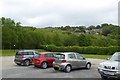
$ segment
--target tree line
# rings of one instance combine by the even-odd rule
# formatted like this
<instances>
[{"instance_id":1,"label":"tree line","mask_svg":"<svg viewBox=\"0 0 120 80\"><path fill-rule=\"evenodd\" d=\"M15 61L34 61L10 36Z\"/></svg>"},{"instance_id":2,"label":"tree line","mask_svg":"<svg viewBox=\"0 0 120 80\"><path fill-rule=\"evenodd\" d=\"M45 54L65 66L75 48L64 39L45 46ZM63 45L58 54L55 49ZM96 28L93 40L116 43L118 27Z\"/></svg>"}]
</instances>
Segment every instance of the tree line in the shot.
<instances>
[{"instance_id":1,"label":"tree line","mask_svg":"<svg viewBox=\"0 0 120 80\"><path fill-rule=\"evenodd\" d=\"M66 46L64 47L73 46L78 46L82 47L93 46L103 47L114 46L120 46L120 27L116 25L108 24L107 23L95 26L88 26L90 27L82 26L69 26L53 27L39 28L27 26L21 26L21 24L20 22L16 22L10 18L7 18L3 17L1 18L0 19L0 27L2 27L2 49L38 49L42 47L40 46L47 45L54 45L59 47L60 46ZM87 30L91 30L94 29L101 29L102 31L102 33L94 34L86 34L85 31ZM77 31L77 35L76 33Z\"/></svg>"}]
</instances>

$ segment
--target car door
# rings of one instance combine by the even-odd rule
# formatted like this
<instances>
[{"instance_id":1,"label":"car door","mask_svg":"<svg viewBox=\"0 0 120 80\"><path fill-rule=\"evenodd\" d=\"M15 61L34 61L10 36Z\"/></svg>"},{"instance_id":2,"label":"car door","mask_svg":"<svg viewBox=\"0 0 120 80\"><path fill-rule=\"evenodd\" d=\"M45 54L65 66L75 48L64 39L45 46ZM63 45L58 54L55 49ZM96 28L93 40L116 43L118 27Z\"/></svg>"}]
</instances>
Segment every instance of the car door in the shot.
<instances>
[{"instance_id":1,"label":"car door","mask_svg":"<svg viewBox=\"0 0 120 80\"><path fill-rule=\"evenodd\" d=\"M86 59L78 53L75 53L77 58L77 66L78 68L83 67L87 66L86 65Z\"/></svg>"},{"instance_id":2,"label":"car door","mask_svg":"<svg viewBox=\"0 0 120 80\"><path fill-rule=\"evenodd\" d=\"M47 61L49 66L52 66L53 62L55 59L54 60L54 55L51 53L47 53L49 54L45 54L46 61Z\"/></svg>"},{"instance_id":3,"label":"car door","mask_svg":"<svg viewBox=\"0 0 120 80\"><path fill-rule=\"evenodd\" d=\"M50 54L49 55L50 63L51 67L53 65L53 61L55 61L55 59L53 53L52 53Z\"/></svg>"},{"instance_id":4,"label":"car door","mask_svg":"<svg viewBox=\"0 0 120 80\"><path fill-rule=\"evenodd\" d=\"M77 66L77 61L76 57L74 53L70 53L72 54L68 54L68 61L72 66L72 68L76 68Z\"/></svg>"}]
</instances>

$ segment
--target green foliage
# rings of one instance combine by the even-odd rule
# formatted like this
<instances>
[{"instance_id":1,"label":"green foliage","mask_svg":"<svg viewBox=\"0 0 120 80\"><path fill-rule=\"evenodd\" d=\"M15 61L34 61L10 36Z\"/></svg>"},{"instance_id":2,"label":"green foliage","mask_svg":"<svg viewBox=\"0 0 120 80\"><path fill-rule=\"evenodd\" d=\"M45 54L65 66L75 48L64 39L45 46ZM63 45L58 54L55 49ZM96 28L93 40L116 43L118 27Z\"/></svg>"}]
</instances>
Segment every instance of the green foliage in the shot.
<instances>
[{"instance_id":1,"label":"green foliage","mask_svg":"<svg viewBox=\"0 0 120 80\"><path fill-rule=\"evenodd\" d=\"M2 17L0 21L1 22L2 32L2 48L5 49L37 49L42 48L49 51L73 51L88 54L94 53L92 54L105 54L103 53L104 51L107 55L109 52L111 53L115 51L117 51L116 50L112 48L113 50L114 51L110 51L106 49L106 47L113 46L120 46L120 27L118 26L113 25L109 24L104 24L96 26L91 26L87 28L84 26L77 26L73 27L69 26L62 27L58 27L52 28L54 27L42 28L37 28L29 26L23 26L19 25L21 24L20 22L16 22L13 20L9 18L6 18ZM103 32L99 34L87 34L86 35L85 30L91 30L93 29L101 29ZM48 47L46 47L47 44ZM88 47L91 46L93 47ZM45 46L43 46L44 44ZM100 47L102 48L99 48Z\"/></svg>"},{"instance_id":2,"label":"green foliage","mask_svg":"<svg viewBox=\"0 0 120 80\"><path fill-rule=\"evenodd\" d=\"M94 46L99 46L103 47L112 46L117 46L118 45L117 41L118 40L112 39L108 37L97 35L93 35L91 38L91 45Z\"/></svg>"},{"instance_id":3,"label":"green foliage","mask_svg":"<svg viewBox=\"0 0 120 80\"><path fill-rule=\"evenodd\" d=\"M80 34L78 37L78 42L79 46L90 46L91 45L91 41L90 37L84 34Z\"/></svg>"},{"instance_id":4,"label":"green foliage","mask_svg":"<svg viewBox=\"0 0 120 80\"><path fill-rule=\"evenodd\" d=\"M62 47L64 46L58 47L53 45L49 45L45 46L45 45L41 47L43 49L48 51L57 52L78 52L82 54L96 54L101 55L99 54L104 55L110 55L114 53L115 52L119 52L120 51L120 47L118 46L102 47L92 46L84 47L76 46Z\"/></svg>"}]
</instances>

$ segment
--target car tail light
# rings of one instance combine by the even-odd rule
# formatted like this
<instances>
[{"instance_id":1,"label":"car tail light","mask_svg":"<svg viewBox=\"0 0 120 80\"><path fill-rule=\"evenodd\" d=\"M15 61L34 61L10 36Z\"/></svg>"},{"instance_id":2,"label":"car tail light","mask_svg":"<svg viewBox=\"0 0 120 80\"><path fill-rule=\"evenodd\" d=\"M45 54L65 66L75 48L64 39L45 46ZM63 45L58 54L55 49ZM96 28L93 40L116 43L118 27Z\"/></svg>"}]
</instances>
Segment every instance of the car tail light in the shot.
<instances>
[{"instance_id":1,"label":"car tail light","mask_svg":"<svg viewBox=\"0 0 120 80\"><path fill-rule=\"evenodd\" d=\"M20 58L24 58L24 55L21 55Z\"/></svg>"},{"instance_id":2,"label":"car tail light","mask_svg":"<svg viewBox=\"0 0 120 80\"><path fill-rule=\"evenodd\" d=\"M66 62L66 60L62 60L62 63Z\"/></svg>"}]
</instances>

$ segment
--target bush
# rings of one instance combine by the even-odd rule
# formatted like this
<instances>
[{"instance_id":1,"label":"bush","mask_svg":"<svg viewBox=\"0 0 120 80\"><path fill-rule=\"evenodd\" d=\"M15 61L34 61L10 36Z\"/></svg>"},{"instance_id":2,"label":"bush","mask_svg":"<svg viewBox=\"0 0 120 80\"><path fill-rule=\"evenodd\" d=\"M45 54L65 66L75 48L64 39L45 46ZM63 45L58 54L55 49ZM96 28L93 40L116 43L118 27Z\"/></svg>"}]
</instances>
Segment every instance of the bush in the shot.
<instances>
[{"instance_id":1,"label":"bush","mask_svg":"<svg viewBox=\"0 0 120 80\"><path fill-rule=\"evenodd\" d=\"M86 47L72 46L65 47L63 46L58 47L54 45L42 45L41 48L47 51L58 52L77 52L83 54L95 54L106 55L110 55L116 52L120 52L120 47L118 46L114 46L104 47L90 46Z\"/></svg>"},{"instance_id":2,"label":"bush","mask_svg":"<svg viewBox=\"0 0 120 80\"><path fill-rule=\"evenodd\" d=\"M114 52L119 52L120 51L120 47L116 46L111 46L109 47L108 48L108 54L112 55Z\"/></svg>"}]
</instances>

